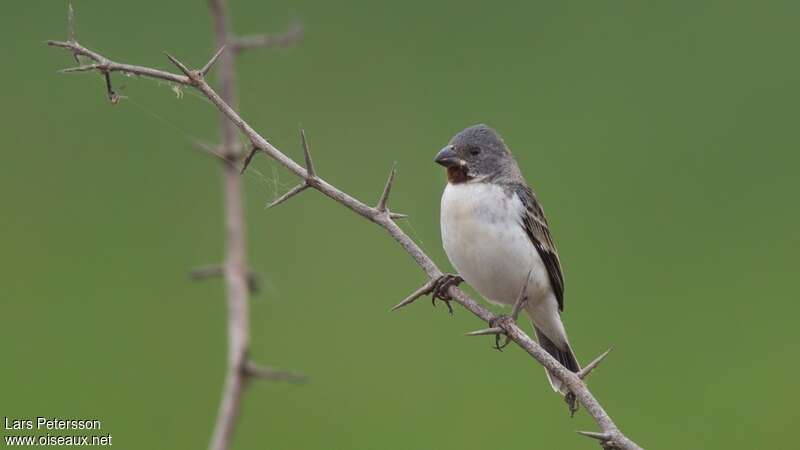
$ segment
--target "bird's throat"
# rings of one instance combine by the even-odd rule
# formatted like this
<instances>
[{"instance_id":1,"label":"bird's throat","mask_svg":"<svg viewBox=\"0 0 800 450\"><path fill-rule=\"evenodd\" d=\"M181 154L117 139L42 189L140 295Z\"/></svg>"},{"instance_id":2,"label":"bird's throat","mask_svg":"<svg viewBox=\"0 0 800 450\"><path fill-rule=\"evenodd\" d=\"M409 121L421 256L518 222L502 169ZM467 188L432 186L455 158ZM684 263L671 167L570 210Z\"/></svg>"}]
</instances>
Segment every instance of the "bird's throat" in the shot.
<instances>
[{"instance_id":1,"label":"bird's throat","mask_svg":"<svg viewBox=\"0 0 800 450\"><path fill-rule=\"evenodd\" d=\"M466 182L470 180L466 166L458 166L447 167L447 177L449 182L453 184L457 184Z\"/></svg>"}]
</instances>

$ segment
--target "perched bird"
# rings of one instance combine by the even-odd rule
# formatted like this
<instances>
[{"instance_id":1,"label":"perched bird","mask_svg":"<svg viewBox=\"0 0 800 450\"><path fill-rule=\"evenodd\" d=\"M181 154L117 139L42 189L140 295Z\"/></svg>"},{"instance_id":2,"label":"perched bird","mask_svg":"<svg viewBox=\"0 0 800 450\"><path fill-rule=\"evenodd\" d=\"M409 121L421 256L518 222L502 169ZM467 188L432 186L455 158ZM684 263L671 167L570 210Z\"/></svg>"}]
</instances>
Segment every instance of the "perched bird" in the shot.
<instances>
[{"instance_id":1,"label":"perched bird","mask_svg":"<svg viewBox=\"0 0 800 450\"><path fill-rule=\"evenodd\" d=\"M564 279L558 254L543 211L533 191L527 184L512 154L496 131L486 125L480 124L462 130L435 156L435 162L446 168L448 182L441 200L441 233L445 252L460 276L455 282L465 281L490 302L505 305L514 305L523 289L526 297L524 310L532 322L539 344L551 355L570 371L578 372L580 368L569 342L560 314L564 305ZM550 383L557 392L567 393L561 383L548 372Z\"/></svg>"}]
</instances>

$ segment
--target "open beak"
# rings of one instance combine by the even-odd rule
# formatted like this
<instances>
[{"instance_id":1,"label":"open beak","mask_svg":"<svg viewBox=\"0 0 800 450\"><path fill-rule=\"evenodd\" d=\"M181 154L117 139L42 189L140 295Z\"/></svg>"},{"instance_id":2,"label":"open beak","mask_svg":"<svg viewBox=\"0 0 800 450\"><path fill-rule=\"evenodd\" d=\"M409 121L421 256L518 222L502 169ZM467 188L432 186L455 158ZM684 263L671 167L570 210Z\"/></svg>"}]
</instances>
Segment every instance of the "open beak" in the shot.
<instances>
[{"instance_id":1,"label":"open beak","mask_svg":"<svg viewBox=\"0 0 800 450\"><path fill-rule=\"evenodd\" d=\"M438 152L435 158L435 162L445 167L449 167L460 166L464 165L464 161L459 158L456 154L454 150L452 145L448 145Z\"/></svg>"}]
</instances>

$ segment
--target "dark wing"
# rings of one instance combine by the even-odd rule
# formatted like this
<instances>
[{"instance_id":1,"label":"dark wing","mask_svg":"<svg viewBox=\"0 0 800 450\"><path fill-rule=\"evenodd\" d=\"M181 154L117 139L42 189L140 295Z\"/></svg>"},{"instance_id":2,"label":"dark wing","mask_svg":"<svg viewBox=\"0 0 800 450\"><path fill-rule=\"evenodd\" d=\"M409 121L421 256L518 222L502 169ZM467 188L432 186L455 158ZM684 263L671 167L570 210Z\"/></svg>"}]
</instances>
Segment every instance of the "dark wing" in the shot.
<instances>
[{"instance_id":1,"label":"dark wing","mask_svg":"<svg viewBox=\"0 0 800 450\"><path fill-rule=\"evenodd\" d=\"M523 203L526 211L521 219L521 223L526 233L537 250L547 269L550 281L558 302L559 310L563 311L564 303L563 297L564 289L564 279L559 257L550 233L547 221L541 206L531 188L524 184L514 185L514 191Z\"/></svg>"}]
</instances>

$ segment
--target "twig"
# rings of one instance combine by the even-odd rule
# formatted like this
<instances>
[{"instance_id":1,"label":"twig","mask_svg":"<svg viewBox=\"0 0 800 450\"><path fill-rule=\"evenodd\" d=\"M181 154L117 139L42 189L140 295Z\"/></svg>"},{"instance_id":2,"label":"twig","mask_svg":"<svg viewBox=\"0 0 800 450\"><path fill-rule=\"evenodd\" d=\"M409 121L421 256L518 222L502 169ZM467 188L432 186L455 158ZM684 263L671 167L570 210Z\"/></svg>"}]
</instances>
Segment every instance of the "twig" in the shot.
<instances>
[{"instance_id":1,"label":"twig","mask_svg":"<svg viewBox=\"0 0 800 450\"><path fill-rule=\"evenodd\" d=\"M202 266L191 270L189 274L192 279L196 281L202 281L211 278L224 276L224 265L209 265L207 266ZM251 295L257 295L260 291L260 282L258 273L252 270L247 270L247 277L248 289Z\"/></svg>"},{"instance_id":2,"label":"twig","mask_svg":"<svg viewBox=\"0 0 800 450\"><path fill-rule=\"evenodd\" d=\"M233 48L235 52L241 52L245 50L258 48L287 47L294 45L302 40L304 32L302 25L296 22L291 25L287 31L281 34L260 34L244 36L233 39Z\"/></svg>"},{"instance_id":3,"label":"twig","mask_svg":"<svg viewBox=\"0 0 800 450\"><path fill-rule=\"evenodd\" d=\"M192 80L188 77L139 66L122 65L111 61L99 54L80 47L77 43L51 42L50 44L81 53L99 63L104 63L109 70L123 70L135 74L153 77L195 87L207 97L255 146L303 180L309 180L309 171L281 152L250 126L223 97L207 84L203 78ZM624 435L578 376L565 368L511 320L502 320L498 325L508 337L548 370L572 392L607 438L603 443L611 443L616 449L641 449L638 445ZM438 279L443 273L412 239L406 235L389 214L367 205L316 176L311 187L341 204L357 214L380 226L404 249L432 280ZM487 323L493 323L495 315L455 286L449 288L448 292L456 302ZM241 387L239 378L238 384L227 381L226 390L235 401L227 409L224 404L220 411L220 418L236 414ZM231 336L231 349L246 348L246 335L238 331ZM235 306L241 306L239 300L246 297L244 286L244 276L239 284L243 287L232 292L237 301L231 303ZM229 255L227 264L235 268L237 261L242 268L243 255ZM223 21L214 20L219 34L226 38L228 34L225 26L219 26ZM246 314L232 308L231 314L232 322L239 318L246 318ZM228 442L232 426L223 430L221 442ZM242 354L231 352L231 364L235 365ZM211 0L213 10L224 4L223 0ZM221 82L220 90L224 93L226 84ZM226 448L225 444L217 446L212 444L212 448ZM218 44L225 44L218 39ZM239 192L235 191L239 200Z\"/></svg>"},{"instance_id":4,"label":"twig","mask_svg":"<svg viewBox=\"0 0 800 450\"><path fill-rule=\"evenodd\" d=\"M272 381L280 381L295 384L304 384L308 382L308 377L301 373L292 371L278 370L257 365L251 362L248 362L243 369L243 375L249 378Z\"/></svg>"}]
</instances>

